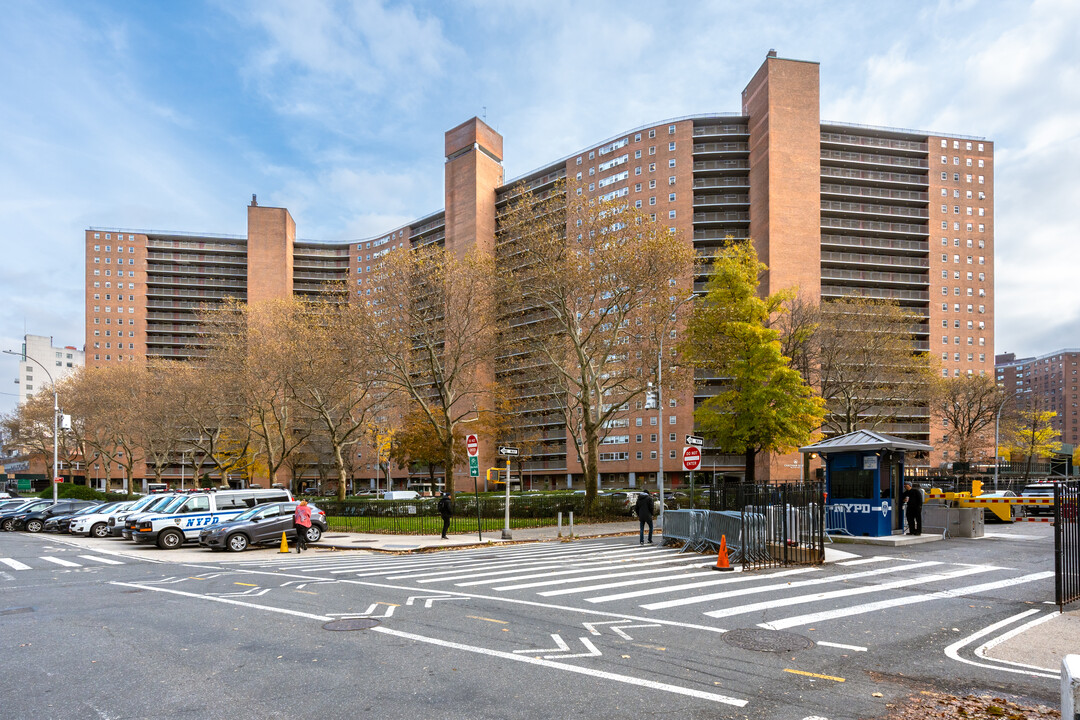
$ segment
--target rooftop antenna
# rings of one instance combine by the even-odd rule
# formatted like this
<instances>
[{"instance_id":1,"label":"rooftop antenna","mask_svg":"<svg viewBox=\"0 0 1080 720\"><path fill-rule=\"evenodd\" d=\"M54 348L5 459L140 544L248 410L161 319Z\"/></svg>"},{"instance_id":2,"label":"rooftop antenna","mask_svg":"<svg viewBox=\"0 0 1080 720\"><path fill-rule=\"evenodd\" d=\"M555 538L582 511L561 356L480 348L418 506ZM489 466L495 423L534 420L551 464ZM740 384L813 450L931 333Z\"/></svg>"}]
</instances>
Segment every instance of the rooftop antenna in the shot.
<instances>
[{"instance_id":1,"label":"rooftop antenna","mask_svg":"<svg viewBox=\"0 0 1080 720\"><path fill-rule=\"evenodd\" d=\"M482 109L482 118L486 123L486 106L483 106Z\"/></svg>"},{"instance_id":2,"label":"rooftop antenna","mask_svg":"<svg viewBox=\"0 0 1080 720\"><path fill-rule=\"evenodd\" d=\"M255 192L252 195L251 206L254 207L258 206L258 205Z\"/></svg>"}]
</instances>

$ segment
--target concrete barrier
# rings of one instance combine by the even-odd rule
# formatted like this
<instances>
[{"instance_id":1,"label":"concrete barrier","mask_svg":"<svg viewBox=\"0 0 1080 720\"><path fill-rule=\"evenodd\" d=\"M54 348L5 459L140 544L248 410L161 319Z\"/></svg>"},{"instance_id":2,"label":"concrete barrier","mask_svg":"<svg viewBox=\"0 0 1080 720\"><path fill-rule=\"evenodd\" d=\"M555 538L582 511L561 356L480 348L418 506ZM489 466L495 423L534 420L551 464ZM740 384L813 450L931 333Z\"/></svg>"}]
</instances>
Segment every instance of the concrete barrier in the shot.
<instances>
[{"instance_id":1,"label":"concrete barrier","mask_svg":"<svg viewBox=\"0 0 1080 720\"><path fill-rule=\"evenodd\" d=\"M1080 655L1066 655L1062 662L1061 681L1061 714L1062 720L1080 720Z\"/></svg>"}]
</instances>

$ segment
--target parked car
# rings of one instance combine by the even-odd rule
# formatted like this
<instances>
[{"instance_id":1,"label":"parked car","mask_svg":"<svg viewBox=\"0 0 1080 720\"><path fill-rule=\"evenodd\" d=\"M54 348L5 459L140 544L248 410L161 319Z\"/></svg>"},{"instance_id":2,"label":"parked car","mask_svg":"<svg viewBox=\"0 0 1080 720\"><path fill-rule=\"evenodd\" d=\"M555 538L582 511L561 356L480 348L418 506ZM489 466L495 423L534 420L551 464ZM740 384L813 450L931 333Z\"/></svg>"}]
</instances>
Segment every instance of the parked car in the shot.
<instances>
[{"instance_id":1,"label":"parked car","mask_svg":"<svg viewBox=\"0 0 1080 720\"><path fill-rule=\"evenodd\" d=\"M419 492L408 490L402 491L387 491L382 493L381 498L385 500L412 500L420 497Z\"/></svg>"},{"instance_id":2,"label":"parked car","mask_svg":"<svg viewBox=\"0 0 1080 720\"><path fill-rule=\"evenodd\" d=\"M144 515L133 524L130 517L126 524L131 525L132 539L140 543L155 543L161 549L176 549L188 541L198 541L202 529L228 521L250 508L278 502L292 502L292 497L288 490L268 489L248 489L195 494L184 496L181 503L169 506L161 512Z\"/></svg>"},{"instance_id":3,"label":"parked car","mask_svg":"<svg viewBox=\"0 0 1080 720\"><path fill-rule=\"evenodd\" d=\"M1020 497L1025 498L1049 498L1052 500L1054 496L1054 483L1034 483L1023 488L1020 493ZM1051 503L1044 505L1029 505L1023 506L1025 514L1030 516L1039 515L1054 515L1054 505Z\"/></svg>"},{"instance_id":4,"label":"parked car","mask_svg":"<svg viewBox=\"0 0 1080 720\"><path fill-rule=\"evenodd\" d=\"M67 534L72 518L79 515L96 510L105 505L110 505L114 503L95 502L95 503L71 513L55 515L46 519L43 532L62 533Z\"/></svg>"},{"instance_id":5,"label":"parked car","mask_svg":"<svg viewBox=\"0 0 1080 720\"><path fill-rule=\"evenodd\" d=\"M51 517L58 515L67 515L84 508L98 505L97 501L73 500L61 500L53 504L28 512L15 519L14 526L16 530L23 529L32 533L42 532L46 521Z\"/></svg>"},{"instance_id":6,"label":"parked car","mask_svg":"<svg viewBox=\"0 0 1080 720\"><path fill-rule=\"evenodd\" d=\"M130 535L124 535L126 521L129 516L143 511L150 507L160 507L173 501L174 495L147 495L137 500L125 511L110 515L107 522L110 536L115 537L124 537L130 540Z\"/></svg>"},{"instance_id":7,"label":"parked car","mask_svg":"<svg viewBox=\"0 0 1080 720\"><path fill-rule=\"evenodd\" d=\"M198 538L200 546L216 550L226 549L233 552L240 552L255 544L278 544L284 532L288 541L295 542L296 534L293 522L293 515L298 502L284 502L257 506L236 516L231 520L201 531ZM311 543L318 542L327 528L325 512L310 503L312 524L307 533L307 541Z\"/></svg>"},{"instance_id":8,"label":"parked car","mask_svg":"<svg viewBox=\"0 0 1080 720\"><path fill-rule=\"evenodd\" d=\"M73 516L69 528L69 533L76 535L87 535L98 538L108 538L110 534L108 523L109 518L126 511L134 505L136 501L121 501Z\"/></svg>"},{"instance_id":9,"label":"parked car","mask_svg":"<svg viewBox=\"0 0 1080 720\"><path fill-rule=\"evenodd\" d=\"M27 499L20 503L8 507L0 511L0 530L5 531L14 531L16 519L22 519L26 514L35 510L49 506L54 501L46 499L35 498L31 499Z\"/></svg>"}]
</instances>

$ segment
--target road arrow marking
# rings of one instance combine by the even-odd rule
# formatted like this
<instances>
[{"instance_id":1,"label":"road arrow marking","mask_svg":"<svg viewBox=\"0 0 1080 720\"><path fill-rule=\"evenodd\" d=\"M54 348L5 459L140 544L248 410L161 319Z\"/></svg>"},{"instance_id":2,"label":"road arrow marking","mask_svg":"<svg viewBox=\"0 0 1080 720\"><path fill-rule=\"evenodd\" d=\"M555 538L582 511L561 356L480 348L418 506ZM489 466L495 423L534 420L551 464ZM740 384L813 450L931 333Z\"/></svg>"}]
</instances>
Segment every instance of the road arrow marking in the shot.
<instances>
[{"instance_id":1,"label":"road arrow marking","mask_svg":"<svg viewBox=\"0 0 1080 720\"><path fill-rule=\"evenodd\" d=\"M525 649L512 651L515 653L545 653L557 650L563 652L569 651L569 647L558 634L552 634L551 637L556 643L558 647L551 649Z\"/></svg>"},{"instance_id":2,"label":"road arrow marking","mask_svg":"<svg viewBox=\"0 0 1080 720\"><path fill-rule=\"evenodd\" d=\"M595 627L599 625L611 625L611 630L626 640L630 641L634 639L624 632L624 629L646 627L658 627L658 624L626 624L633 621L623 620L617 620L613 621L605 621L586 623L582 625L593 635L597 636L602 633Z\"/></svg>"},{"instance_id":3,"label":"road arrow marking","mask_svg":"<svg viewBox=\"0 0 1080 720\"><path fill-rule=\"evenodd\" d=\"M596 657L602 655L601 651L586 637L578 638L585 646L589 652L577 654L566 654L544 655L544 659L566 658L587 657Z\"/></svg>"},{"instance_id":4,"label":"road arrow marking","mask_svg":"<svg viewBox=\"0 0 1080 720\"><path fill-rule=\"evenodd\" d=\"M432 603L437 600L468 600L468 597L458 596L450 596L440 595L438 596L410 596L407 600L405 605L410 606L414 604L413 600L425 599L424 607L429 609L432 607Z\"/></svg>"}]
</instances>

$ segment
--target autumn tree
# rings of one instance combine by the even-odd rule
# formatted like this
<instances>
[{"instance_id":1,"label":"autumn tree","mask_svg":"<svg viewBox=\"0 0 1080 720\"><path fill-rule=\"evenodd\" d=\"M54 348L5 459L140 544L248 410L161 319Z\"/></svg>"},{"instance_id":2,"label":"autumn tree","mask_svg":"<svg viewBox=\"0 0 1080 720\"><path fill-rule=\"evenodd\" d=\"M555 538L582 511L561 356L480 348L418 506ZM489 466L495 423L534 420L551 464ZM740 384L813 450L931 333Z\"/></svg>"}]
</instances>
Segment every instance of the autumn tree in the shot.
<instances>
[{"instance_id":1,"label":"autumn tree","mask_svg":"<svg viewBox=\"0 0 1080 720\"><path fill-rule=\"evenodd\" d=\"M393 250L381 257L373 275L374 293L368 303L363 329L366 343L376 359L375 364L386 391L402 394L426 419L442 448L446 492L454 493L454 470L458 455L454 444L460 425L487 404L493 379L491 365L496 344L497 275L492 257L477 248L460 256L440 247L431 245L409 250Z\"/></svg>"},{"instance_id":2,"label":"autumn tree","mask_svg":"<svg viewBox=\"0 0 1080 720\"><path fill-rule=\"evenodd\" d=\"M663 341L675 326L677 311L691 296L690 284L695 260L693 249L685 239L621 197L591 198L579 188L560 181L551 192L537 194L520 186L498 219L498 250L501 263L511 275L512 287L502 313L507 326L503 347L509 358L507 368L518 393L539 397L539 409L560 415L583 470L587 504L595 503L599 476L599 448L608 423L632 401L645 396L656 369ZM665 381L676 374L665 357Z\"/></svg>"},{"instance_id":3,"label":"autumn tree","mask_svg":"<svg viewBox=\"0 0 1080 720\"><path fill-rule=\"evenodd\" d=\"M780 332L768 325L789 294L781 292L761 299L758 294L759 277L766 270L750 242L735 242L715 256L705 297L695 304L680 350L687 362L697 369L708 371L722 379L719 391L699 406L694 414L696 427L726 450L745 455L746 481L754 483L757 455L764 452L785 452L809 442L824 417L823 404L781 351Z\"/></svg>"},{"instance_id":4,"label":"autumn tree","mask_svg":"<svg viewBox=\"0 0 1080 720\"><path fill-rule=\"evenodd\" d=\"M943 444L953 452L957 462L966 467L968 463L983 458L993 445L992 431L1000 409L1007 398L991 377L971 374L953 378L941 378L934 383L934 397L933 408L945 423L946 435Z\"/></svg>"},{"instance_id":5,"label":"autumn tree","mask_svg":"<svg viewBox=\"0 0 1080 720\"><path fill-rule=\"evenodd\" d=\"M845 434L858 429L875 430L913 416L922 416L920 409L929 406L933 377L927 353L916 350L913 329L920 320L895 303L861 298L851 298L822 304L812 340L816 356L811 363L813 383L826 404L827 412L824 428L828 433Z\"/></svg>"},{"instance_id":6,"label":"autumn tree","mask_svg":"<svg viewBox=\"0 0 1080 720\"><path fill-rule=\"evenodd\" d=\"M1040 399L1036 396L1025 409L1020 409L1007 424L1004 436L1004 443L1010 453L1010 458L1020 454L1026 458L1024 477L1025 482L1029 479L1035 458L1048 458L1061 450L1060 434L1053 426L1052 420L1058 413L1041 409Z\"/></svg>"},{"instance_id":7,"label":"autumn tree","mask_svg":"<svg viewBox=\"0 0 1080 720\"><path fill-rule=\"evenodd\" d=\"M420 408L415 408L404 417L397 439L390 449L390 458L401 467L413 467L426 469L432 489L436 488L435 471L445 460L445 452L438 433L433 428L426 414ZM460 452L460 447L455 453Z\"/></svg>"}]
</instances>

